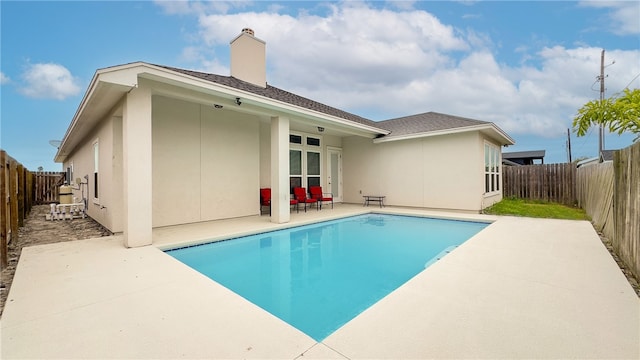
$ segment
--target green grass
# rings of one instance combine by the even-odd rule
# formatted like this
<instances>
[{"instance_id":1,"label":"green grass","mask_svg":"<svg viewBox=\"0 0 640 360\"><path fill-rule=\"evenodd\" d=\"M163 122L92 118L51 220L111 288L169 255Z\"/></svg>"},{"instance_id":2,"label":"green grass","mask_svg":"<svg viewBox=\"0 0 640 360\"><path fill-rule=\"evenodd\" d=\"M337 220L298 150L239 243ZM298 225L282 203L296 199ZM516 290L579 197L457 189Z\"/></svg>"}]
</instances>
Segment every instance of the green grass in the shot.
<instances>
[{"instance_id":1,"label":"green grass","mask_svg":"<svg viewBox=\"0 0 640 360\"><path fill-rule=\"evenodd\" d=\"M582 209L575 207L571 207L559 204L538 201L534 201L512 198L506 198L501 201L486 209L483 213L495 215L507 215L527 217L560 219L579 220L590 220L586 213Z\"/></svg>"}]
</instances>

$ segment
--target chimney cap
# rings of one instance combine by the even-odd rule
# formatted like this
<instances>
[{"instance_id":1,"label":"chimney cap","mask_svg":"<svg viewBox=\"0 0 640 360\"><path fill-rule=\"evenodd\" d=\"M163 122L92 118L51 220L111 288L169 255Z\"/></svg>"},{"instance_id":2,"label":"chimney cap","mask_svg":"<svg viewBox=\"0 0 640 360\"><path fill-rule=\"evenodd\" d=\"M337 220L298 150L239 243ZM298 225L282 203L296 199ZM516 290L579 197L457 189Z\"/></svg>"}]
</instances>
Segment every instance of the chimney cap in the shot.
<instances>
[{"instance_id":1,"label":"chimney cap","mask_svg":"<svg viewBox=\"0 0 640 360\"><path fill-rule=\"evenodd\" d=\"M254 36L254 30L250 28L246 27L247 28L243 28L241 32L243 33L250 34L248 35Z\"/></svg>"}]
</instances>

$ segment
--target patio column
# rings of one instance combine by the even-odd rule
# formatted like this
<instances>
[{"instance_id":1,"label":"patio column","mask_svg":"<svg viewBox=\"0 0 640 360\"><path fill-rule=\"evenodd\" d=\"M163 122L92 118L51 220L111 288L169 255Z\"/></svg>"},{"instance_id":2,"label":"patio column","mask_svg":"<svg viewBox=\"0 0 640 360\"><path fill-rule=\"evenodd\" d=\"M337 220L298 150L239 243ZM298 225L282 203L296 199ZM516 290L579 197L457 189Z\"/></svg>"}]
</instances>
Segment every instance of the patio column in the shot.
<instances>
[{"instance_id":1,"label":"patio column","mask_svg":"<svg viewBox=\"0 0 640 360\"><path fill-rule=\"evenodd\" d=\"M129 247L138 247L152 244L152 103L151 90L143 85L131 90L127 95L124 103L122 132L123 140L123 224L124 246Z\"/></svg>"},{"instance_id":2,"label":"patio column","mask_svg":"<svg viewBox=\"0 0 640 360\"><path fill-rule=\"evenodd\" d=\"M271 187L272 191L271 210L271 222L278 223L285 223L290 221L290 211L289 172L289 119L286 117L271 117Z\"/></svg>"}]
</instances>

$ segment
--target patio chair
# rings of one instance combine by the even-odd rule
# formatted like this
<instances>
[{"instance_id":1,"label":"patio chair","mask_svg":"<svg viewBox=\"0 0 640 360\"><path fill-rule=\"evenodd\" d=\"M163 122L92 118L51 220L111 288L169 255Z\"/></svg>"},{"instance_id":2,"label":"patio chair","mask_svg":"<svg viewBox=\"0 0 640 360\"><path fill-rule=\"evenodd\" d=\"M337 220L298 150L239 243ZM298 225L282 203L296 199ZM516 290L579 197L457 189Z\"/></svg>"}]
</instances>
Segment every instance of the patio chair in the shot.
<instances>
[{"instance_id":1,"label":"patio chair","mask_svg":"<svg viewBox=\"0 0 640 360\"><path fill-rule=\"evenodd\" d=\"M310 189L309 187L311 198L316 199L319 203L319 208L322 209L322 203L326 201L329 202L330 200L333 210L333 197L332 193L323 193L322 188L321 186L310 186Z\"/></svg>"},{"instance_id":2,"label":"patio chair","mask_svg":"<svg viewBox=\"0 0 640 360\"><path fill-rule=\"evenodd\" d=\"M304 203L304 207L305 213L307 208L307 204L311 204L315 203L318 210L318 203L317 199L308 198L307 195L306 189L303 187L295 187L294 190L294 196L298 203L298 208L301 203Z\"/></svg>"},{"instance_id":3,"label":"patio chair","mask_svg":"<svg viewBox=\"0 0 640 360\"><path fill-rule=\"evenodd\" d=\"M262 216L263 212L263 207L268 207L269 209L269 215L271 215L271 189L269 188L261 188L260 191L260 213Z\"/></svg>"},{"instance_id":4,"label":"patio chair","mask_svg":"<svg viewBox=\"0 0 640 360\"><path fill-rule=\"evenodd\" d=\"M297 214L298 212L299 214L298 200L294 199L290 199L290 206L296 205Z\"/></svg>"}]
</instances>

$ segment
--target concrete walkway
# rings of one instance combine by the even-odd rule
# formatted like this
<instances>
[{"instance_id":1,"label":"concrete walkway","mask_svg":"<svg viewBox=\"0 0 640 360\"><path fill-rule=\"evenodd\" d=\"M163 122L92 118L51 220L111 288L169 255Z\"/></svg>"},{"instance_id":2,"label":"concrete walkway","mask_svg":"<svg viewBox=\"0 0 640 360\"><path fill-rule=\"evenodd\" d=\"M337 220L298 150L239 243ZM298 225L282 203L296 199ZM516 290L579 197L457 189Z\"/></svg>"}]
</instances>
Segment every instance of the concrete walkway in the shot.
<instances>
[{"instance_id":1,"label":"concrete walkway","mask_svg":"<svg viewBox=\"0 0 640 360\"><path fill-rule=\"evenodd\" d=\"M125 249L119 236L30 247L23 250L1 322L2 359L25 358L140 358L230 358L313 359L416 358L609 358L640 359L640 301L622 273L588 222L501 217L484 230L354 319L320 343L162 252L157 246L166 247L201 239L205 236L212 238L281 227L269 222L268 216L245 218L154 230L155 246ZM293 215L292 225L376 209L343 205L335 208ZM496 219L477 215L450 214L387 208L390 212L489 220Z\"/></svg>"}]
</instances>

